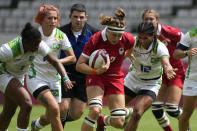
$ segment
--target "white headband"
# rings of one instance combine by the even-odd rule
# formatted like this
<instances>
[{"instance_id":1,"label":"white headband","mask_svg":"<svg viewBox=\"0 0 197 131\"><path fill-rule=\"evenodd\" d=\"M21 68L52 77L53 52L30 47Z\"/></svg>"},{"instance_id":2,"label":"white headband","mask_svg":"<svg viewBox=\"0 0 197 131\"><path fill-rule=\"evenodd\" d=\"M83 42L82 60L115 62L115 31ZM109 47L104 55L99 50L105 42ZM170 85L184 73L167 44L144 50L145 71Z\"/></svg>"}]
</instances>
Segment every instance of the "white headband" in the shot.
<instances>
[{"instance_id":1,"label":"white headband","mask_svg":"<svg viewBox=\"0 0 197 131\"><path fill-rule=\"evenodd\" d=\"M123 33L124 33L125 29L125 28L126 27L122 28L111 26L107 26L107 28L110 32Z\"/></svg>"}]
</instances>

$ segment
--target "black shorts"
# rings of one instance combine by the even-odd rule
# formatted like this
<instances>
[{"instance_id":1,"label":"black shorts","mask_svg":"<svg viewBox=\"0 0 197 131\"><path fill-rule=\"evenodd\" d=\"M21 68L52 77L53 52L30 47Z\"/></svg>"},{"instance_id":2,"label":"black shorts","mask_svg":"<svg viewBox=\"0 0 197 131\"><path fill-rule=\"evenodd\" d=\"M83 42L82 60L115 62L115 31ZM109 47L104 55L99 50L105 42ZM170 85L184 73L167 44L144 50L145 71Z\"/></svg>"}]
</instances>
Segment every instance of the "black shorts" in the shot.
<instances>
[{"instance_id":1,"label":"black shorts","mask_svg":"<svg viewBox=\"0 0 197 131\"><path fill-rule=\"evenodd\" d=\"M63 84L63 80L61 84L62 90L62 98L76 98L84 102L87 102L86 86L86 77L84 75L81 77L75 75L69 74L68 73L69 78L71 81L75 81L75 84L72 85L74 85L72 89L66 91L64 88Z\"/></svg>"},{"instance_id":2,"label":"black shorts","mask_svg":"<svg viewBox=\"0 0 197 131\"><path fill-rule=\"evenodd\" d=\"M36 100L38 96L42 91L49 89L47 90L49 90L51 89L47 86L43 86L39 88L33 92L33 96Z\"/></svg>"},{"instance_id":3,"label":"black shorts","mask_svg":"<svg viewBox=\"0 0 197 131\"><path fill-rule=\"evenodd\" d=\"M136 93L129 89L128 87L124 86L125 95L130 96L132 98L134 98L138 95L143 95L150 96L153 100L154 102L156 98L156 96L155 92L154 92L150 90L143 90L145 89L138 91L140 92Z\"/></svg>"}]
</instances>

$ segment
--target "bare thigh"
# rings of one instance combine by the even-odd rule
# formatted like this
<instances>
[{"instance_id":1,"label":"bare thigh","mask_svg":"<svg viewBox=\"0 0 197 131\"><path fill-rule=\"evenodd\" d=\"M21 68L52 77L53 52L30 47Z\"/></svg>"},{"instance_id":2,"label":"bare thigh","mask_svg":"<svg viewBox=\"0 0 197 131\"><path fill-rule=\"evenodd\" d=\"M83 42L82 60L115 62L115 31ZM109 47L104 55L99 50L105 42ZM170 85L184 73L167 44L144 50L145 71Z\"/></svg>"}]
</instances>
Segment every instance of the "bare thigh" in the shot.
<instances>
[{"instance_id":1,"label":"bare thigh","mask_svg":"<svg viewBox=\"0 0 197 131\"><path fill-rule=\"evenodd\" d=\"M125 95L125 105L128 105L133 99L133 98L127 95Z\"/></svg>"},{"instance_id":2,"label":"bare thigh","mask_svg":"<svg viewBox=\"0 0 197 131\"><path fill-rule=\"evenodd\" d=\"M180 88L175 86L171 86L170 88L169 86L167 92L168 96L166 102L169 103L175 104L179 104L182 94L182 89Z\"/></svg>"},{"instance_id":3,"label":"bare thigh","mask_svg":"<svg viewBox=\"0 0 197 131\"><path fill-rule=\"evenodd\" d=\"M111 109L120 108L125 108L125 96L121 94L114 94L110 95L106 96L106 97L110 111Z\"/></svg>"},{"instance_id":4,"label":"bare thigh","mask_svg":"<svg viewBox=\"0 0 197 131\"><path fill-rule=\"evenodd\" d=\"M31 99L28 93L19 80L15 78L13 78L9 83L6 89L4 96L7 98L8 98L16 104L18 105L22 105L25 102L30 102L31 105L31 102L32 104Z\"/></svg>"},{"instance_id":5,"label":"bare thigh","mask_svg":"<svg viewBox=\"0 0 197 131\"><path fill-rule=\"evenodd\" d=\"M9 120L11 116L12 117L14 115L18 105L12 100L8 97L3 95L3 109L2 113L6 115L8 119L9 117Z\"/></svg>"},{"instance_id":6,"label":"bare thigh","mask_svg":"<svg viewBox=\"0 0 197 131\"><path fill-rule=\"evenodd\" d=\"M73 98L70 105L70 110L71 112L75 110L78 111L84 111L86 106L86 103L76 98Z\"/></svg>"},{"instance_id":7,"label":"bare thigh","mask_svg":"<svg viewBox=\"0 0 197 131\"><path fill-rule=\"evenodd\" d=\"M37 99L44 107L49 108L47 107L57 106L58 105L54 97L51 93L49 89L43 91L38 95Z\"/></svg>"},{"instance_id":8,"label":"bare thigh","mask_svg":"<svg viewBox=\"0 0 197 131\"><path fill-rule=\"evenodd\" d=\"M103 89L98 86L90 86L88 87L87 87L86 91L87 89L87 96L88 100L92 99L93 98L97 98L102 99L104 94L104 91L102 90Z\"/></svg>"},{"instance_id":9,"label":"bare thigh","mask_svg":"<svg viewBox=\"0 0 197 131\"><path fill-rule=\"evenodd\" d=\"M185 113L189 115L189 117L192 113L195 107L195 105L197 101L197 96L183 96L183 113Z\"/></svg>"},{"instance_id":10,"label":"bare thigh","mask_svg":"<svg viewBox=\"0 0 197 131\"><path fill-rule=\"evenodd\" d=\"M69 108L71 100L71 98L62 98L62 102L60 103L59 104L60 111L61 117L64 117L66 114Z\"/></svg>"},{"instance_id":11,"label":"bare thigh","mask_svg":"<svg viewBox=\"0 0 197 131\"><path fill-rule=\"evenodd\" d=\"M165 101L165 100L167 93L167 86L163 84L162 84L159 90L158 95L156 99L156 101Z\"/></svg>"},{"instance_id":12,"label":"bare thigh","mask_svg":"<svg viewBox=\"0 0 197 131\"><path fill-rule=\"evenodd\" d=\"M136 97L136 101L134 107L134 111L136 111L140 114L143 114L150 106L151 108L152 102L153 104L153 99L149 96L144 95L140 95Z\"/></svg>"}]
</instances>

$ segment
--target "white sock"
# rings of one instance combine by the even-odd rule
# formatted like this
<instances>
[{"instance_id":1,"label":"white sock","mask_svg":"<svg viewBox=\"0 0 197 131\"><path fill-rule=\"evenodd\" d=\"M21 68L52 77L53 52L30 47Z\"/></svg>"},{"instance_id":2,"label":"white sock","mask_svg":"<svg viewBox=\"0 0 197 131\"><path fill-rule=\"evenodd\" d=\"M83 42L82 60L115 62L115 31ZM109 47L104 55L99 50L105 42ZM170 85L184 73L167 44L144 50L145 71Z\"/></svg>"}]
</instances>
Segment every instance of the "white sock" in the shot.
<instances>
[{"instance_id":1,"label":"white sock","mask_svg":"<svg viewBox=\"0 0 197 131\"><path fill-rule=\"evenodd\" d=\"M103 122L104 120L104 124L107 126L111 126L110 122L111 118L110 116L105 116Z\"/></svg>"},{"instance_id":2,"label":"white sock","mask_svg":"<svg viewBox=\"0 0 197 131\"><path fill-rule=\"evenodd\" d=\"M28 131L28 128L24 129L22 129L18 127L16 127L17 131ZM7 129L6 131L8 131Z\"/></svg>"},{"instance_id":3,"label":"white sock","mask_svg":"<svg viewBox=\"0 0 197 131\"><path fill-rule=\"evenodd\" d=\"M37 128L42 129L44 126L39 123L40 119L39 117L38 120L37 118L35 125L36 123L36 127L39 127Z\"/></svg>"},{"instance_id":4,"label":"white sock","mask_svg":"<svg viewBox=\"0 0 197 131\"><path fill-rule=\"evenodd\" d=\"M128 108L125 108L126 112L125 118L126 117L130 114L130 112Z\"/></svg>"}]
</instances>

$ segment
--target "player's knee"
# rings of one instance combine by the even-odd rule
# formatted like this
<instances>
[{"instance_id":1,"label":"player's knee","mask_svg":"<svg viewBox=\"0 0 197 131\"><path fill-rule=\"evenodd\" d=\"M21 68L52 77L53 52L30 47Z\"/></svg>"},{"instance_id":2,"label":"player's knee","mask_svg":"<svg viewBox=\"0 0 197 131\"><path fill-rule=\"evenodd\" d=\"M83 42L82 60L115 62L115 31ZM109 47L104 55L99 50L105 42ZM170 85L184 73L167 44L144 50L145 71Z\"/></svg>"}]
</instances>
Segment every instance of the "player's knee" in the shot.
<instances>
[{"instance_id":1,"label":"player's knee","mask_svg":"<svg viewBox=\"0 0 197 131\"><path fill-rule=\"evenodd\" d=\"M126 115L126 112L124 108L118 108L110 110L110 113L111 121L113 121L113 124L115 128L122 128L124 124L124 120Z\"/></svg>"},{"instance_id":2,"label":"player's knee","mask_svg":"<svg viewBox=\"0 0 197 131\"><path fill-rule=\"evenodd\" d=\"M47 106L47 109L49 113L49 115L54 117L59 116L57 115L61 113L60 112L58 104L52 104L49 106Z\"/></svg>"},{"instance_id":3,"label":"player's knee","mask_svg":"<svg viewBox=\"0 0 197 131\"><path fill-rule=\"evenodd\" d=\"M89 116L91 116L91 119L96 120L98 119L101 113L101 107L91 107L89 110Z\"/></svg>"},{"instance_id":4,"label":"player's knee","mask_svg":"<svg viewBox=\"0 0 197 131\"><path fill-rule=\"evenodd\" d=\"M152 112L157 119L162 117L164 112L163 107L163 102L154 102L152 105Z\"/></svg>"},{"instance_id":5,"label":"player's knee","mask_svg":"<svg viewBox=\"0 0 197 131\"><path fill-rule=\"evenodd\" d=\"M187 112L183 112L181 116L179 117L179 121L185 122L189 120L192 113Z\"/></svg>"},{"instance_id":6,"label":"player's knee","mask_svg":"<svg viewBox=\"0 0 197 131\"><path fill-rule=\"evenodd\" d=\"M172 117L178 118L182 113L182 111L179 107L178 105L174 104L167 103L166 106L166 111L168 114L169 115Z\"/></svg>"},{"instance_id":7,"label":"player's knee","mask_svg":"<svg viewBox=\"0 0 197 131\"><path fill-rule=\"evenodd\" d=\"M66 116L68 110L62 110L61 106L60 109L60 116L62 117Z\"/></svg>"},{"instance_id":8,"label":"player's knee","mask_svg":"<svg viewBox=\"0 0 197 131\"><path fill-rule=\"evenodd\" d=\"M67 114L68 110L68 109L61 106L59 106L60 112L60 116L63 117Z\"/></svg>"},{"instance_id":9,"label":"player's knee","mask_svg":"<svg viewBox=\"0 0 197 131\"><path fill-rule=\"evenodd\" d=\"M93 98L89 100L88 103L88 104L90 108L93 107L102 107L102 99L97 98Z\"/></svg>"},{"instance_id":10,"label":"player's knee","mask_svg":"<svg viewBox=\"0 0 197 131\"><path fill-rule=\"evenodd\" d=\"M80 118L82 116L83 112L82 110L76 110L72 112L71 115L72 119L76 120Z\"/></svg>"},{"instance_id":11,"label":"player's knee","mask_svg":"<svg viewBox=\"0 0 197 131\"><path fill-rule=\"evenodd\" d=\"M89 116L91 116L91 119L96 120L99 118L102 108L102 100L98 98L94 98L90 99L88 103L89 107Z\"/></svg>"},{"instance_id":12,"label":"player's knee","mask_svg":"<svg viewBox=\"0 0 197 131\"><path fill-rule=\"evenodd\" d=\"M142 115L139 110L135 109L134 110L134 111L132 115L132 117L134 120L135 121L139 121L140 120Z\"/></svg>"},{"instance_id":13,"label":"player's knee","mask_svg":"<svg viewBox=\"0 0 197 131\"><path fill-rule=\"evenodd\" d=\"M102 108L102 100L98 98L93 98L88 101L89 108L89 112L87 117L85 117L84 122L90 126L93 127L95 127L96 120L99 118Z\"/></svg>"},{"instance_id":14,"label":"player's knee","mask_svg":"<svg viewBox=\"0 0 197 131\"><path fill-rule=\"evenodd\" d=\"M113 123L115 124L113 124L115 128L117 128L122 129L122 128L124 124L124 118L123 118L116 119L118 118L114 119Z\"/></svg>"},{"instance_id":15,"label":"player's knee","mask_svg":"<svg viewBox=\"0 0 197 131\"><path fill-rule=\"evenodd\" d=\"M70 107L66 104L61 103L60 105L59 103L59 106L61 117L65 116L69 108Z\"/></svg>"}]
</instances>

